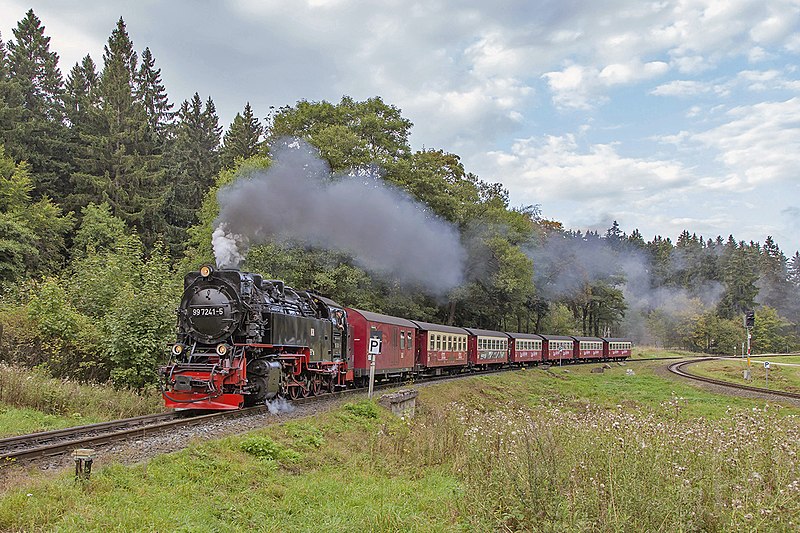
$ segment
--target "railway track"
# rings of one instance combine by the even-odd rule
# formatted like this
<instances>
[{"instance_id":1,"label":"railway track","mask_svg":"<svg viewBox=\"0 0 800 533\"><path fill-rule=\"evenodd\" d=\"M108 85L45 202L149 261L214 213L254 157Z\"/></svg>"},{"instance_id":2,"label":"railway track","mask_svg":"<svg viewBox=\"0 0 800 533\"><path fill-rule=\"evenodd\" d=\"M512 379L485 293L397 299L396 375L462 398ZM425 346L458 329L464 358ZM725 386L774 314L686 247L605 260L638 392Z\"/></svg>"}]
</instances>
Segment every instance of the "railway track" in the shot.
<instances>
[{"instance_id":1,"label":"railway track","mask_svg":"<svg viewBox=\"0 0 800 533\"><path fill-rule=\"evenodd\" d=\"M715 357L708 357L694 360L677 362L669 365L669 371L686 379L703 382L734 389L752 392L786 398L800 400L800 394L784 391L770 389L734 383L729 381L721 380L693 374L685 370L690 364L719 359Z\"/></svg>"},{"instance_id":2,"label":"railway track","mask_svg":"<svg viewBox=\"0 0 800 533\"><path fill-rule=\"evenodd\" d=\"M79 448L88 448L135 438L142 438L172 429L202 425L214 421L263 414L270 409L266 406L257 406L240 410L209 413L191 410L143 416L57 430L0 439L0 468L4 465L63 455ZM365 389L359 388L340 391L290 401L294 405L303 405L319 399L332 398L366 393ZM410 385L418 383L431 383L456 378L463 378L509 370L517 370L517 368L502 369L477 373L465 373L425 378L406 383ZM375 385L374 390L379 391L403 386L402 383L392 382ZM649 359L631 359L632 362L657 360L649 357Z\"/></svg>"},{"instance_id":3,"label":"railway track","mask_svg":"<svg viewBox=\"0 0 800 533\"><path fill-rule=\"evenodd\" d=\"M213 412L195 411L191 410L143 416L107 422L0 439L0 468L7 465L63 455L80 448L88 448L126 440L154 435L168 430L203 425L211 422L269 413L269 406L261 405L237 410ZM292 405L302 405L321 399L329 399L362 393L366 393L366 389L350 389L290 401ZM375 391L398 387L397 383L375 385Z\"/></svg>"},{"instance_id":4,"label":"railway track","mask_svg":"<svg viewBox=\"0 0 800 533\"><path fill-rule=\"evenodd\" d=\"M191 424L199 417L197 412L191 411L176 412L148 415L93 424L0 439L0 466L19 461L64 454L78 448L108 443L134 436L143 436L165 428Z\"/></svg>"}]
</instances>

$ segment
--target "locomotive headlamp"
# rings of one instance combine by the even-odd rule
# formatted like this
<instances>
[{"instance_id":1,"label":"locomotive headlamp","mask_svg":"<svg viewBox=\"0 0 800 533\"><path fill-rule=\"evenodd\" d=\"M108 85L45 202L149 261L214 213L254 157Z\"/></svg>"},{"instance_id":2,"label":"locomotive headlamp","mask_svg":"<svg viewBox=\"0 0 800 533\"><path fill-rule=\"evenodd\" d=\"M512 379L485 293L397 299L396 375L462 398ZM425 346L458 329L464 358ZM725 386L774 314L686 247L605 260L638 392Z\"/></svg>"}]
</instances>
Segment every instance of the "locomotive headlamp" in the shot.
<instances>
[{"instance_id":1,"label":"locomotive headlamp","mask_svg":"<svg viewBox=\"0 0 800 533\"><path fill-rule=\"evenodd\" d=\"M186 347L182 344L178 343L172 346L172 353L177 356L183 353Z\"/></svg>"},{"instance_id":2,"label":"locomotive headlamp","mask_svg":"<svg viewBox=\"0 0 800 533\"><path fill-rule=\"evenodd\" d=\"M212 272L212 268L211 267L206 265L207 266L202 266L200 269L200 273L202 277L206 278L210 276Z\"/></svg>"},{"instance_id":3,"label":"locomotive headlamp","mask_svg":"<svg viewBox=\"0 0 800 533\"><path fill-rule=\"evenodd\" d=\"M220 356L226 356L229 350L229 346L227 344L221 343L216 346L216 353Z\"/></svg>"}]
</instances>

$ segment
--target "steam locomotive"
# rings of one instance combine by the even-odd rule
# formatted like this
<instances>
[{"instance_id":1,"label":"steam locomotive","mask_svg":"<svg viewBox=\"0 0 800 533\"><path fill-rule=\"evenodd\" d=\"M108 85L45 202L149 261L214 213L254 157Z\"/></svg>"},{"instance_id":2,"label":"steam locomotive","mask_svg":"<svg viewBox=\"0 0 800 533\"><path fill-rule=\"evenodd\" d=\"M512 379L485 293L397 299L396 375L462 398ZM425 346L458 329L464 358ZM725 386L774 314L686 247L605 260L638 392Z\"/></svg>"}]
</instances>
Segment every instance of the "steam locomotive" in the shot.
<instances>
[{"instance_id":1,"label":"steam locomotive","mask_svg":"<svg viewBox=\"0 0 800 533\"><path fill-rule=\"evenodd\" d=\"M234 409L270 400L279 395L292 398L311 395L343 385L346 368L347 325L344 308L331 300L305 291L297 291L276 280L264 280L261 275L234 270L215 270L206 265L198 271L187 274L184 280L184 292L178 310L178 340L173 346L170 364L160 369L166 406L171 408Z\"/></svg>"},{"instance_id":2,"label":"steam locomotive","mask_svg":"<svg viewBox=\"0 0 800 533\"><path fill-rule=\"evenodd\" d=\"M188 273L184 279L184 291L177 313L177 340L171 347L172 356L168 364L159 370L166 407L220 410L239 408L265 402L279 396L294 399L346 387L366 385L370 367L369 340L378 337L382 348L375 360L377 380L398 380L419 376L450 374L515 365L628 359L631 355L632 343L625 339L539 335L455 327L405 319L342 306L313 292L296 290L277 280L268 280L257 274L231 269L216 270L205 265L197 272Z\"/></svg>"}]
</instances>

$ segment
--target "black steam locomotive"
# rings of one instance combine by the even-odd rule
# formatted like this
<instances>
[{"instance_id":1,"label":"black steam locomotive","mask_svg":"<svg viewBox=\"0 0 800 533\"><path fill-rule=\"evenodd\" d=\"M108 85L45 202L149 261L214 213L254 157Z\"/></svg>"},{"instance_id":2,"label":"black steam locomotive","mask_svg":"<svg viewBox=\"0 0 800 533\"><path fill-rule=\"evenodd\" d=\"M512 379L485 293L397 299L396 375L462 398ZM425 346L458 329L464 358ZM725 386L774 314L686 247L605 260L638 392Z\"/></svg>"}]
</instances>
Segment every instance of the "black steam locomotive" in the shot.
<instances>
[{"instance_id":1,"label":"black steam locomotive","mask_svg":"<svg viewBox=\"0 0 800 533\"><path fill-rule=\"evenodd\" d=\"M178 311L178 332L170 363L160 369L163 392L167 408L235 409L269 400L278 395L293 398L309 396L344 384L348 341L345 309L332 301L310 292L294 290L280 281L263 279L260 275L233 270L217 270L205 265L200 271L187 274L184 280L184 292Z\"/></svg>"}]
</instances>

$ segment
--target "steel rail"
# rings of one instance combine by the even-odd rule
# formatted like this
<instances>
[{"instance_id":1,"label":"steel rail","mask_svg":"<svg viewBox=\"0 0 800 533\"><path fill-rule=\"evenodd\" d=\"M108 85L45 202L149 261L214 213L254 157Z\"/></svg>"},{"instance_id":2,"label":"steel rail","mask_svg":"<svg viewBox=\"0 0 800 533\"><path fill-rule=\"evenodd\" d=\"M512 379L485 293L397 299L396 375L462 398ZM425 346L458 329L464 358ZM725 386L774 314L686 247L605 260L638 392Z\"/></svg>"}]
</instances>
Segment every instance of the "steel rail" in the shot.
<instances>
[{"instance_id":1,"label":"steel rail","mask_svg":"<svg viewBox=\"0 0 800 533\"><path fill-rule=\"evenodd\" d=\"M728 381L701 376L691 373L683 369L692 364L706 361L717 360L720 358L712 357L672 363L668 368L672 373L687 379L704 382L729 388L795 399L800 399L800 394L784 391L740 384Z\"/></svg>"}]
</instances>

